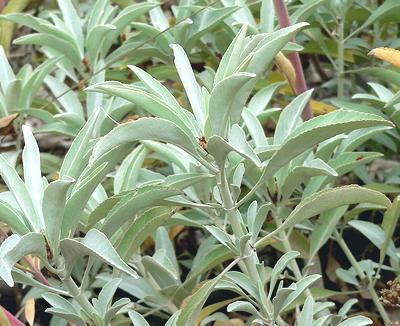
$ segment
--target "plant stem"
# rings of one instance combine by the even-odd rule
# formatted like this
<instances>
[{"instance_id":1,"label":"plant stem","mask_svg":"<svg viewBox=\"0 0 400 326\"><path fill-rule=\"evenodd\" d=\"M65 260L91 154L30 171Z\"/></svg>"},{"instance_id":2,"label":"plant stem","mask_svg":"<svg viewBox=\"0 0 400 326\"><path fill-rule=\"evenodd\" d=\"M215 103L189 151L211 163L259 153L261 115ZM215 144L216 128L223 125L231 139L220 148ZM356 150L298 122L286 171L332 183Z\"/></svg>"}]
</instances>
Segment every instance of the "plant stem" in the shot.
<instances>
[{"instance_id":1,"label":"plant stem","mask_svg":"<svg viewBox=\"0 0 400 326\"><path fill-rule=\"evenodd\" d=\"M224 169L221 169L219 176L219 184L218 184L222 199L225 211L226 211L227 217L232 227L233 232L236 238L239 238L245 234L238 218L237 209L233 200L226 177ZM247 275L257 284L262 282L259 274L257 270L257 265L259 262L256 251L251 248L250 244L247 244L246 253L250 254L244 259ZM272 304L267 298L267 290L263 291L264 297L269 307L267 307L260 303L260 308L266 316L270 319L271 313L269 308Z\"/></svg>"},{"instance_id":2,"label":"plant stem","mask_svg":"<svg viewBox=\"0 0 400 326\"><path fill-rule=\"evenodd\" d=\"M293 52L288 54L288 58L291 62L294 68L296 75L295 93L298 95L308 90L307 84L305 78L304 73L299 54L297 52ZM287 8L285 4L284 0L274 0L274 6L278 19L281 28L283 28L291 26L290 20ZM303 120L308 120L312 118L313 114L311 108L308 103L302 114Z\"/></svg>"},{"instance_id":3,"label":"plant stem","mask_svg":"<svg viewBox=\"0 0 400 326\"><path fill-rule=\"evenodd\" d=\"M88 299L78 287L71 277L70 276L67 278L62 280L64 285L67 287L73 297L79 304L84 311L90 316L98 314L97 312Z\"/></svg>"},{"instance_id":4,"label":"plant stem","mask_svg":"<svg viewBox=\"0 0 400 326\"><path fill-rule=\"evenodd\" d=\"M282 238L282 243L286 252L292 251L292 248L289 240L286 231L282 231L279 233L279 237ZM297 282L303 278L303 277L302 273L300 269L296 260L295 259L291 262L291 266L295 277ZM282 223L282 217L281 219L280 212L281 210L278 206L276 217L275 215L275 220L278 228ZM310 291L308 287L305 291L306 295L312 297L311 291Z\"/></svg>"},{"instance_id":5,"label":"plant stem","mask_svg":"<svg viewBox=\"0 0 400 326\"><path fill-rule=\"evenodd\" d=\"M335 229L333 234L337 242L345 254L347 258L356 272L358 276L361 280L368 280L368 284L367 289L371 297L371 298L380 314L381 317L386 324L391 321L385 309L380 301L372 284L370 280L361 268L358 262L352 253L344 240L340 235L336 229Z\"/></svg>"},{"instance_id":6,"label":"plant stem","mask_svg":"<svg viewBox=\"0 0 400 326\"><path fill-rule=\"evenodd\" d=\"M337 95L339 99L343 99L344 95L344 61L344 17L339 17L338 20L338 46L337 44L338 49L337 58L338 62L337 67Z\"/></svg>"}]
</instances>

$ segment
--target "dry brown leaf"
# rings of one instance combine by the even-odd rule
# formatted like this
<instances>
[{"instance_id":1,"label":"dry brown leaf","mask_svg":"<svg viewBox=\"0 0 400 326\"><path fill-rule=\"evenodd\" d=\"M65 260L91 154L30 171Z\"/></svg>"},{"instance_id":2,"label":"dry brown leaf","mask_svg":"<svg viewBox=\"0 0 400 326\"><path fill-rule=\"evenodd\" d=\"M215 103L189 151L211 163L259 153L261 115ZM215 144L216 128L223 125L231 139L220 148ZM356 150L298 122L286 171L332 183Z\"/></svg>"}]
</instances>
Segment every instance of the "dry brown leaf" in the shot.
<instances>
[{"instance_id":1,"label":"dry brown leaf","mask_svg":"<svg viewBox=\"0 0 400 326\"><path fill-rule=\"evenodd\" d=\"M19 116L19 113L14 113L16 114L9 115L2 118L0 118L0 135L3 136L9 135L13 133L13 128L12 124L15 119Z\"/></svg>"},{"instance_id":2,"label":"dry brown leaf","mask_svg":"<svg viewBox=\"0 0 400 326\"><path fill-rule=\"evenodd\" d=\"M30 326L33 326L35 317L35 299L33 298L29 298L26 302L24 310L25 314L25 317Z\"/></svg>"},{"instance_id":3,"label":"dry brown leaf","mask_svg":"<svg viewBox=\"0 0 400 326\"><path fill-rule=\"evenodd\" d=\"M292 89L295 89L296 81L296 73L294 68L290 60L281 52L279 52L276 56L275 58L277 67L282 73L288 81Z\"/></svg>"},{"instance_id":4,"label":"dry brown leaf","mask_svg":"<svg viewBox=\"0 0 400 326\"><path fill-rule=\"evenodd\" d=\"M396 67L400 67L400 51L392 48L379 47L381 48L376 48L372 50L368 53L368 55L373 56L389 63Z\"/></svg>"}]
</instances>

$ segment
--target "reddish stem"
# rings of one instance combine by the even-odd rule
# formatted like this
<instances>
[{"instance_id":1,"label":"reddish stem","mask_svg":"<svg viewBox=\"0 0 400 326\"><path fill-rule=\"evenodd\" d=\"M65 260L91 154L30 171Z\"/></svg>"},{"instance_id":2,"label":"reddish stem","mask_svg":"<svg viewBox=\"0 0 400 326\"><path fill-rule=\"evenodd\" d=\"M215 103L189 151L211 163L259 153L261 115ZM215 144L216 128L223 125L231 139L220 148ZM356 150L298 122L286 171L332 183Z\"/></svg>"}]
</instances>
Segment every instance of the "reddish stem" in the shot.
<instances>
[{"instance_id":1,"label":"reddish stem","mask_svg":"<svg viewBox=\"0 0 400 326\"><path fill-rule=\"evenodd\" d=\"M291 62L294 68L296 75L296 80L295 89L296 95L298 95L308 90L308 89L304 75L304 73L299 54L297 52L293 52L288 54L288 58ZM287 8L283 0L274 0L274 6L278 19L280 27L283 28L291 26L291 25ZM311 119L313 115L311 108L308 103L303 112L302 116L304 121Z\"/></svg>"},{"instance_id":2,"label":"reddish stem","mask_svg":"<svg viewBox=\"0 0 400 326\"><path fill-rule=\"evenodd\" d=\"M34 278L38 281L47 286L50 286L50 284L39 269L35 267L33 263L30 258L24 257L24 261L28 264L31 272Z\"/></svg>"}]
</instances>

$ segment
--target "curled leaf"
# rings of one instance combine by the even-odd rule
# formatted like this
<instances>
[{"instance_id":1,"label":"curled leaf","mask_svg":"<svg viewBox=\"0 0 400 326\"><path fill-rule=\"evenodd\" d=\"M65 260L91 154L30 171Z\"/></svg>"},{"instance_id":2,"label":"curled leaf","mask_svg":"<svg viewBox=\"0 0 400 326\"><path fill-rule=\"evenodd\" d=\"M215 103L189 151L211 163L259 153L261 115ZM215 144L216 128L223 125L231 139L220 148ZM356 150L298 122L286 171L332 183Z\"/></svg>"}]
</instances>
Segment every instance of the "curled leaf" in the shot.
<instances>
[{"instance_id":1,"label":"curled leaf","mask_svg":"<svg viewBox=\"0 0 400 326\"><path fill-rule=\"evenodd\" d=\"M284 75L292 89L294 89L296 84L296 73L294 68L291 62L282 52L278 52L278 53L275 58L276 64L280 72Z\"/></svg>"},{"instance_id":2,"label":"curled leaf","mask_svg":"<svg viewBox=\"0 0 400 326\"><path fill-rule=\"evenodd\" d=\"M376 48L372 50L368 53L368 55L373 56L389 63L396 67L400 67L400 51L392 48L380 47L381 48Z\"/></svg>"}]
</instances>

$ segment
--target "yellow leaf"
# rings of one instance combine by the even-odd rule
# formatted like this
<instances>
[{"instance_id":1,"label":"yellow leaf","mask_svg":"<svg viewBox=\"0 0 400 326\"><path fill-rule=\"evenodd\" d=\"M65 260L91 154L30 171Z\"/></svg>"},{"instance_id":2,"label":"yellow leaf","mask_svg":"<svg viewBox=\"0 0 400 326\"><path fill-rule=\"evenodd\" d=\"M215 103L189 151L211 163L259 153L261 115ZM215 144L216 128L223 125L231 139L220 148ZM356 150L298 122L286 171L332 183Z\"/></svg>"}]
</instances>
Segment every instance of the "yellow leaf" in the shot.
<instances>
[{"instance_id":1,"label":"yellow leaf","mask_svg":"<svg viewBox=\"0 0 400 326\"><path fill-rule=\"evenodd\" d=\"M34 298L30 298L26 301L25 308L25 317L30 326L33 326L35 317L35 300Z\"/></svg>"},{"instance_id":2,"label":"yellow leaf","mask_svg":"<svg viewBox=\"0 0 400 326\"><path fill-rule=\"evenodd\" d=\"M202 320L213 313L232 302L236 301L241 297L237 297L237 298L230 299L215 303L216 304L212 304L202 309L196 321L194 326L198 326Z\"/></svg>"},{"instance_id":3,"label":"yellow leaf","mask_svg":"<svg viewBox=\"0 0 400 326\"><path fill-rule=\"evenodd\" d=\"M400 68L400 51L392 48L379 47L381 48L376 48L372 50L368 53L368 55L373 56L389 63L396 67Z\"/></svg>"},{"instance_id":4,"label":"yellow leaf","mask_svg":"<svg viewBox=\"0 0 400 326\"><path fill-rule=\"evenodd\" d=\"M313 100L310 100L310 106L315 117L316 116L326 114L335 110L336 109L332 106L322 102Z\"/></svg>"}]
</instances>

